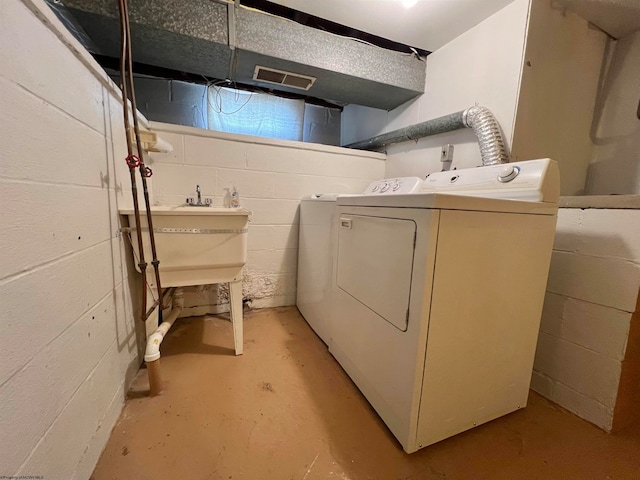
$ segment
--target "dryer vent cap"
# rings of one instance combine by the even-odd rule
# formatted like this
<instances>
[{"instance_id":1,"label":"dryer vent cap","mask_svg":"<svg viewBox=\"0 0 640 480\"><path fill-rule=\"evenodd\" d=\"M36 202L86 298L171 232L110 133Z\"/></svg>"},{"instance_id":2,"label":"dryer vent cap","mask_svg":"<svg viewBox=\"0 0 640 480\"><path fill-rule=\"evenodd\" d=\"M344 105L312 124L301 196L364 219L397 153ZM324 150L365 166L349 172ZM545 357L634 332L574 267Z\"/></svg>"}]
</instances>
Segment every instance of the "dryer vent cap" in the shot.
<instances>
[{"instance_id":1,"label":"dryer vent cap","mask_svg":"<svg viewBox=\"0 0 640 480\"><path fill-rule=\"evenodd\" d=\"M254 72L253 79L258 81L286 86L302 90L309 90L316 80L316 77L307 76L291 72L283 71L262 66L256 65Z\"/></svg>"}]
</instances>

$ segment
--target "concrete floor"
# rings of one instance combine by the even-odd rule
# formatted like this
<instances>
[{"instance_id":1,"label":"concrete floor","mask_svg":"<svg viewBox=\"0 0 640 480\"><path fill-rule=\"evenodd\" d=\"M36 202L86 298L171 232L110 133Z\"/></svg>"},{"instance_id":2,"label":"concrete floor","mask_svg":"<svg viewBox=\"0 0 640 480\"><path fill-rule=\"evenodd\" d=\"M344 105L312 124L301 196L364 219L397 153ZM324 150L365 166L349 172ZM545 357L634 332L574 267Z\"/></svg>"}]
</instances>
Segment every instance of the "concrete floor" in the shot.
<instances>
[{"instance_id":1,"label":"concrete floor","mask_svg":"<svg viewBox=\"0 0 640 480\"><path fill-rule=\"evenodd\" d=\"M640 435L637 431L611 436L533 393L527 408L424 449L407 456L379 418L294 307L254 311L245 316L245 354L235 358L230 322L218 317L200 317L180 320L163 343L161 363L167 390L156 398L145 398L146 371L142 369L135 382L130 397L91 479L156 479L223 480L404 479L640 479Z\"/></svg>"}]
</instances>

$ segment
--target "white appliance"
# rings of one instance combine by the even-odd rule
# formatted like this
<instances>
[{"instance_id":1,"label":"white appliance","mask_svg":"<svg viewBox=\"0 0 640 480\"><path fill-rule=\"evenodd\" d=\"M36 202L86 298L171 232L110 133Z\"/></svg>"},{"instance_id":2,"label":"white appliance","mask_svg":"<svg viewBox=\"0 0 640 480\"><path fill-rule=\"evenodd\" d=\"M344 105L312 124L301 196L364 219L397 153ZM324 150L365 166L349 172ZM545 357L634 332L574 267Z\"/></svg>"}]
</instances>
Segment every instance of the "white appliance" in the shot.
<instances>
[{"instance_id":1,"label":"white appliance","mask_svg":"<svg viewBox=\"0 0 640 480\"><path fill-rule=\"evenodd\" d=\"M332 227L337 195L333 194L315 194L303 197L300 206L300 214L296 305L307 322L321 339L327 344L329 343L329 324L332 268L335 245L334 231Z\"/></svg>"},{"instance_id":2,"label":"white appliance","mask_svg":"<svg viewBox=\"0 0 640 480\"><path fill-rule=\"evenodd\" d=\"M296 304L303 317L325 344L329 344L330 340L329 320L331 309L331 298L332 280L335 246L335 231L333 219L336 203L337 194L313 194L301 198L298 253L297 290ZM404 177L379 180L370 184L363 194L377 195L382 194L400 194L413 192L423 184L419 177Z\"/></svg>"},{"instance_id":3,"label":"white appliance","mask_svg":"<svg viewBox=\"0 0 640 480\"><path fill-rule=\"evenodd\" d=\"M338 198L336 210L337 246L334 268L330 350L408 453L526 406L540 319L554 236L559 195L559 176L556 162L545 159L437 173L428 176L417 193L398 195L367 195Z\"/></svg>"}]
</instances>

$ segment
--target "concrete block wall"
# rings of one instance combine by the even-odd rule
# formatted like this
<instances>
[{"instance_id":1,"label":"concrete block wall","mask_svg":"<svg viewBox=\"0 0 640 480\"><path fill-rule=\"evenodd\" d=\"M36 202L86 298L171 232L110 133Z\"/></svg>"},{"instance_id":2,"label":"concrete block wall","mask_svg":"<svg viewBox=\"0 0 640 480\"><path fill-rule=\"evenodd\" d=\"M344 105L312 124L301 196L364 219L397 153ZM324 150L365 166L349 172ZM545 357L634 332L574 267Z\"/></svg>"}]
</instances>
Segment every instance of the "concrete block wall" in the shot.
<instances>
[{"instance_id":1,"label":"concrete block wall","mask_svg":"<svg viewBox=\"0 0 640 480\"><path fill-rule=\"evenodd\" d=\"M629 334L638 310L638 293L640 289L640 210L576 209L562 208L559 212L556 236L551 264L532 381L532 389L609 432L614 426L614 418L618 413L620 381L625 369L636 369L630 357Z\"/></svg>"},{"instance_id":2,"label":"concrete block wall","mask_svg":"<svg viewBox=\"0 0 640 480\"><path fill-rule=\"evenodd\" d=\"M299 201L303 196L314 193L360 193L373 180L384 178L385 158L383 154L350 150L332 146L270 139L151 122L151 128L175 147L172 153L151 154L154 179L155 204L183 205L186 196L195 196L195 186L199 184L204 196L213 198L214 205L223 205L225 188L235 186L240 194L241 205L252 211L248 240L248 261L244 271L244 295L254 309L295 304L297 260L298 212ZM229 309L220 287L193 288L185 297L185 316L213 313Z\"/></svg>"},{"instance_id":3,"label":"concrete block wall","mask_svg":"<svg viewBox=\"0 0 640 480\"><path fill-rule=\"evenodd\" d=\"M0 475L41 475L45 478L88 479L123 406L128 381L138 369L142 337L135 319L138 277L130 277L124 242L119 233L118 207L131 203L128 170L124 162L124 130L117 88L40 0L5 0L0 3L0 130L3 139L0 154L0 199L2 222L0 233L0 297L2 305L0 344Z\"/></svg>"}]
</instances>

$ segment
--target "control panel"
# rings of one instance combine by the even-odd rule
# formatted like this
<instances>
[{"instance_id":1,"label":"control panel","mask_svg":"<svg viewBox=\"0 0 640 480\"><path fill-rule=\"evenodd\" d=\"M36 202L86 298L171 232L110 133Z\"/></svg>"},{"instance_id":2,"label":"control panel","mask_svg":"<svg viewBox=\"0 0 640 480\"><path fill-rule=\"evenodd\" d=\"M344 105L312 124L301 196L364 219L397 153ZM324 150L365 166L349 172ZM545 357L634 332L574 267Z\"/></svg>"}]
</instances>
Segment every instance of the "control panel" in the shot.
<instances>
[{"instance_id":1,"label":"control panel","mask_svg":"<svg viewBox=\"0 0 640 480\"><path fill-rule=\"evenodd\" d=\"M419 189L419 193L442 193L519 200L534 201L557 202L559 198L559 173L557 163L550 159L535 160L449 171L439 172L428 175Z\"/></svg>"},{"instance_id":2,"label":"control panel","mask_svg":"<svg viewBox=\"0 0 640 480\"><path fill-rule=\"evenodd\" d=\"M399 177L397 178L389 178L373 182L364 190L363 195L380 195L407 194L417 192L423 184L423 180L418 177Z\"/></svg>"}]
</instances>

